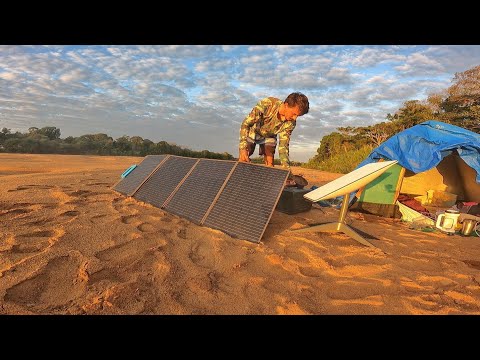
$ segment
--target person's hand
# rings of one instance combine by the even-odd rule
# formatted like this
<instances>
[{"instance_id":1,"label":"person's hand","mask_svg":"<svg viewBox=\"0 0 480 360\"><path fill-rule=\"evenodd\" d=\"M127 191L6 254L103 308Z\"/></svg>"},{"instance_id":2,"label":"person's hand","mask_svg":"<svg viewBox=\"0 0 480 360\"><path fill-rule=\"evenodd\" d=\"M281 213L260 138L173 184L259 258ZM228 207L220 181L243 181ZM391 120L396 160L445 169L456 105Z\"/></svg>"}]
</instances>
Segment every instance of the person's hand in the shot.
<instances>
[{"instance_id":1,"label":"person's hand","mask_svg":"<svg viewBox=\"0 0 480 360\"><path fill-rule=\"evenodd\" d=\"M248 149L242 149L244 150L239 150L239 162L251 162L250 157L249 159Z\"/></svg>"}]
</instances>

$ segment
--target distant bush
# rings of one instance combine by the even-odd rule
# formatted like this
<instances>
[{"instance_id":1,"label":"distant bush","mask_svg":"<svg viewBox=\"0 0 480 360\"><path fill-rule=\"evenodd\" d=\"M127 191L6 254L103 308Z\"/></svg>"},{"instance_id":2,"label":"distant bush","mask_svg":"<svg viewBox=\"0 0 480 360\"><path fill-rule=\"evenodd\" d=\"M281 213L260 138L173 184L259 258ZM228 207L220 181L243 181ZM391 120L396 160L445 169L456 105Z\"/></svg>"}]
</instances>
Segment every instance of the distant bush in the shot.
<instances>
[{"instance_id":1,"label":"distant bush","mask_svg":"<svg viewBox=\"0 0 480 360\"><path fill-rule=\"evenodd\" d=\"M359 163L366 159L371 152L373 148L367 145L357 150L352 150L344 153L338 154L332 157L322 161L318 162L311 160L302 166L302 167L337 173L342 173L346 174L352 171L357 167Z\"/></svg>"},{"instance_id":2,"label":"distant bush","mask_svg":"<svg viewBox=\"0 0 480 360\"><path fill-rule=\"evenodd\" d=\"M188 157L230 160L235 159L232 155L226 152L222 153L217 153L206 150L196 151L163 141L155 143L148 139L144 139L139 136L129 136L125 135L115 140L106 134L101 133L95 134L87 134L76 137L70 136L64 139L60 138L61 130L55 127L45 127L40 129L36 127L30 127L27 133L16 132L12 133L10 129L4 128L0 131L0 152L19 153L51 154L98 155L129 156L140 156L164 154L169 154Z\"/></svg>"},{"instance_id":3,"label":"distant bush","mask_svg":"<svg viewBox=\"0 0 480 360\"><path fill-rule=\"evenodd\" d=\"M264 160L263 156L258 156L260 157L251 158L251 162L257 164L264 164ZM290 161L290 166L302 166L303 164L302 162L294 161ZM280 159L276 158L278 159L274 159L274 165L281 165Z\"/></svg>"}]
</instances>

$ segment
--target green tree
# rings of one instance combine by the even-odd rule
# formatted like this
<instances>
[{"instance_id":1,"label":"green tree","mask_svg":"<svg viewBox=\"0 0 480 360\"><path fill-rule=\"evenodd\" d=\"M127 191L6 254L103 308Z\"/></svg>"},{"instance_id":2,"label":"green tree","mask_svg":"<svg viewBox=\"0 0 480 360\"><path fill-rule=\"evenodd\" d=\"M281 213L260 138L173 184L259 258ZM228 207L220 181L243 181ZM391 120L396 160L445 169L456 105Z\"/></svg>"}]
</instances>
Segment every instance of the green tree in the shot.
<instances>
[{"instance_id":1,"label":"green tree","mask_svg":"<svg viewBox=\"0 0 480 360\"><path fill-rule=\"evenodd\" d=\"M117 138L114 142L114 148L115 148L118 155L132 155L132 146L130 141L130 137L126 135L123 136L119 138Z\"/></svg>"},{"instance_id":2,"label":"green tree","mask_svg":"<svg viewBox=\"0 0 480 360\"><path fill-rule=\"evenodd\" d=\"M133 154L138 155L143 151L144 145L144 140L142 137L138 136L134 136L130 138L130 141Z\"/></svg>"},{"instance_id":3,"label":"green tree","mask_svg":"<svg viewBox=\"0 0 480 360\"><path fill-rule=\"evenodd\" d=\"M428 120L435 120L436 115L431 106L427 103L423 103L418 100L407 100L403 105L394 115L388 118L396 125L392 128L396 131L394 133L399 132Z\"/></svg>"},{"instance_id":4,"label":"green tree","mask_svg":"<svg viewBox=\"0 0 480 360\"><path fill-rule=\"evenodd\" d=\"M480 133L480 65L464 72L456 73L453 80L453 84L447 90L447 95L441 106L443 111L441 119L446 122Z\"/></svg>"},{"instance_id":5,"label":"green tree","mask_svg":"<svg viewBox=\"0 0 480 360\"><path fill-rule=\"evenodd\" d=\"M37 133L44 135L51 140L54 140L59 139L61 134L60 129L50 126L48 127L44 127L38 130L37 129Z\"/></svg>"}]
</instances>

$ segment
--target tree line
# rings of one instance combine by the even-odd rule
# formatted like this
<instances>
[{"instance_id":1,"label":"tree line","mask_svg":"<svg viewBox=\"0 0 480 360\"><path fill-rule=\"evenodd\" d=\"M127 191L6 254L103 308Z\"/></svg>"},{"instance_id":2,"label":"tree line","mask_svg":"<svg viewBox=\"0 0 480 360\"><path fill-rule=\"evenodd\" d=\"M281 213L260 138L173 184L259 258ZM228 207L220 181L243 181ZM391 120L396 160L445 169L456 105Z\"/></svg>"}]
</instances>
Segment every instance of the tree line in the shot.
<instances>
[{"instance_id":1,"label":"tree line","mask_svg":"<svg viewBox=\"0 0 480 360\"><path fill-rule=\"evenodd\" d=\"M392 136L406 129L425 121L432 120L440 121L458 126L476 133L480 133L480 65L466 71L455 74L450 87L439 93L430 94L426 100L407 100L396 113L386 115L386 121L374 125L363 127L340 127L334 132L322 138L316 155L303 166L328 171L346 173L351 171L368 156L371 151Z\"/></svg>"},{"instance_id":2,"label":"tree line","mask_svg":"<svg viewBox=\"0 0 480 360\"><path fill-rule=\"evenodd\" d=\"M230 160L234 159L232 155L226 152L222 153L217 153L206 150L196 151L163 141L156 143L148 139L144 139L139 136L124 136L114 139L106 134L101 133L97 134L88 134L77 137L71 136L61 139L61 129L51 126L41 128L31 127L26 133L18 132L12 133L10 129L3 128L0 133L0 152L19 153L52 154L91 155L134 156L144 156L154 154L169 154L197 158L210 158L215 159Z\"/></svg>"}]
</instances>

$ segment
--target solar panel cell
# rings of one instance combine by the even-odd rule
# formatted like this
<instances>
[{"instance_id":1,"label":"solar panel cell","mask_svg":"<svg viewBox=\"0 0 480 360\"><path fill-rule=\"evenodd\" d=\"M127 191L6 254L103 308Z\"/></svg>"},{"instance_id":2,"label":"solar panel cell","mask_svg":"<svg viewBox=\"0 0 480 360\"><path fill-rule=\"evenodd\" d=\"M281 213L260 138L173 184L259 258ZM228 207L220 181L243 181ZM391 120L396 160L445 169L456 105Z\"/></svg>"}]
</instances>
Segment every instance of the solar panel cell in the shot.
<instances>
[{"instance_id":1,"label":"solar panel cell","mask_svg":"<svg viewBox=\"0 0 480 360\"><path fill-rule=\"evenodd\" d=\"M114 185L113 189L125 195L131 195L153 171L161 162L165 159L166 155L149 155L144 158L142 162L137 166L124 178L116 184Z\"/></svg>"},{"instance_id":2,"label":"solar panel cell","mask_svg":"<svg viewBox=\"0 0 480 360\"><path fill-rule=\"evenodd\" d=\"M149 203L159 208L161 208L165 202L192 168L199 159L173 156L169 156L155 172L138 190L133 196L135 199Z\"/></svg>"},{"instance_id":3,"label":"solar panel cell","mask_svg":"<svg viewBox=\"0 0 480 360\"><path fill-rule=\"evenodd\" d=\"M204 225L221 230L234 237L240 238L259 243L276 205L283 189L285 181L288 175L288 170L265 167L257 165L245 163L238 163L227 183L206 219Z\"/></svg>"},{"instance_id":4,"label":"solar panel cell","mask_svg":"<svg viewBox=\"0 0 480 360\"><path fill-rule=\"evenodd\" d=\"M232 161L227 161L202 159L197 165L165 207L165 210L186 218L200 225L200 223L236 163Z\"/></svg>"}]
</instances>

